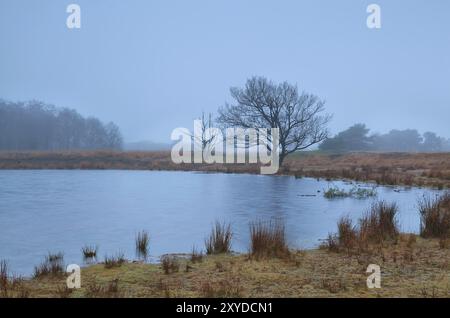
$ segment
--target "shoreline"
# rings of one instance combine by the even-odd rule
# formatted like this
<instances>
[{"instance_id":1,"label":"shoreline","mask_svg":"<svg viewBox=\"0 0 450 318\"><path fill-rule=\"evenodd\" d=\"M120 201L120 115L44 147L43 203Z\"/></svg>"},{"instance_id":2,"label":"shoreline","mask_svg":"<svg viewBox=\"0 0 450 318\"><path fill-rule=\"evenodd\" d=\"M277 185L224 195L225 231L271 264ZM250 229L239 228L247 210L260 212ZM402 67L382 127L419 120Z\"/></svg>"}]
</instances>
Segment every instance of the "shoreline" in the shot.
<instances>
[{"instance_id":1,"label":"shoreline","mask_svg":"<svg viewBox=\"0 0 450 318\"><path fill-rule=\"evenodd\" d=\"M386 242L380 245L374 245L364 252L334 252L321 248L306 250L292 250L290 258L270 258L255 260L248 254L228 254L206 255L197 261L178 255L176 269L166 272L161 264L148 264L130 260L112 268L107 268L101 263L89 265L81 268L81 289L65 289L66 275L22 279L21 286L27 290L29 297L168 297L185 297L189 298L204 297L273 297L446 297L450 297L450 248L440 248L438 239L425 239L416 235L402 233L397 242ZM379 264L382 273L381 288L369 289L366 285L368 274L366 270L369 264Z\"/></svg>"},{"instance_id":2,"label":"shoreline","mask_svg":"<svg viewBox=\"0 0 450 318\"><path fill-rule=\"evenodd\" d=\"M413 186L435 188L441 190L450 188L450 153L366 153L326 154L314 152L306 152L292 155L286 158L285 164L275 175L292 176L298 178L307 177L331 180L347 180L358 181L380 185ZM259 165L255 164L176 164L171 161L169 152L123 152L101 151L62 151L60 152L0 152L0 170L132 170L155 171L188 171L208 173L260 174Z\"/></svg>"}]
</instances>

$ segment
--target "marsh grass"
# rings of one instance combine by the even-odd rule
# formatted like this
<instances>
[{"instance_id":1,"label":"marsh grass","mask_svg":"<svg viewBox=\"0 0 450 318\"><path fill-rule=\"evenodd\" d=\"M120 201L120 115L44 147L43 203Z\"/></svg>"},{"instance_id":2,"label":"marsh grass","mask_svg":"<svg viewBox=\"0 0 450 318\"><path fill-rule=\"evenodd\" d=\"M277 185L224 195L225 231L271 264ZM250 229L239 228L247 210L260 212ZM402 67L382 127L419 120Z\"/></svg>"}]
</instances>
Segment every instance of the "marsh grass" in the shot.
<instances>
[{"instance_id":1,"label":"marsh grass","mask_svg":"<svg viewBox=\"0 0 450 318\"><path fill-rule=\"evenodd\" d=\"M39 265L34 267L34 278L38 278L51 275L52 276L59 276L63 275L65 271L64 266L64 258L63 253L59 252L54 254L50 253L46 256L44 261Z\"/></svg>"},{"instance_id":2,"label":"marsh grass","mask_svg":"<svg viewBox=\"0 0 450 318\"><path fill-rule=\"evenodd\" d=\"M210 298L228 298L232 297L237 298L242 297L243 292L243 288L240 279L237 277L229 276L217 282L205 281L200 285L200 293L203 297Z\"/></svg>"},{"instance_id":3,"label":"marsh grass","mask_svg":"<svg viewBox=\"0 0 450 318\"><path fill-rule=\"evenodd\" d=\"M96 259L97 258L98 246L91 246L87 245L83 247L82 248L82 252L84 261L91 261Z\"/></svg>"},{"instance_id":4,"label":"marsh grass","mask_svg":"<svg viewBox=\"0 0 450 318\"><path fill-rule=\"evenodd\" d=\"M418 202L418 206L421 220L420 229L420 235L425 238L433 237L436 238L445 239L450 237L450 192L445 192L444 194L435 197L425 196Z\"/></svg>"},{"instance_id":5,"label":"marsh grass","mask_svg":"<svg viewBox=\"0 0 450 318\"><path fill-rule=\"evenodd\" d=\"M10 275L9 268L8 264L6 260L0 260L0 298L28 298L30 294L29 290L24 284L24 280L21 276Z\"/></svg>"},{"instance_id":6,"label":"marsh grass","mask_svg":"<svg viewBox=\"0 0 450 318\"><path fill-rule=\"evenodd\" d=\"M359 238L361 242L372 243L380 243L387 240L396 240L400 232L397 219L398 207L395 203L388 203L384 201L380 201L373 203L366 215L359 220Z\"/></svg>"},{"instance_id":7,"label":"marsh grass","mask_svg":"<svg viewBox=\"0 0 450 318\"><path fill-rule=\"evenodd\" d=\"M2 294L3 295L7 293L8 289L9 282L8 277L8 264L6 260L0 260L0 290Z\"/></svg>"},{"instance_id":8,"label":"marsh grass","mask_svg":"<svg viewBox=\"0 0 450 318\"><path fill-rule=\"evenodd\" d=\"M112 280L105 284L100 284L95 281L95 280L90 284L88 285L86 289L85 296L91 298L105 298L118 297L122 296L120 291L119 284L119 280L120 279L116 278Z\"/></svg>"},{"instance_id":9,"label":"marsh grass","mask_svg":"<svg viewBox=\"0 0 450 318\"><path fill-rule=\"evenodd\" d=\"M169 255L163 255L161 258L161 266L163 270L166 275L173 273L180 271L179 270L180 265L178 260L175 256Z\"/></svg>"},{"instance_id":10,"label":"marsh grass","mask_svg":"<svg viewBox=\"0 0 450 318\"><path fill-rule=\"evenodd\" d=\"M345 216L340 219L337 224L338 230L338 245L348 250L354 248L357 242L358 234L358 232L351 219L347 216Z\"/></svg>"},{"instance_id":11,"label":"marsh grass","mask_svg":"<svg viewBox=\"0 0 450 318\"><path fill-rule=\"evenodd\" d=\"M326 190L323 191L324 195L324 197L328 199L339 198L345 198L350 197L358 199L362 199L377 196L377 192L375 188L371 188L371 189L354 186L354 187L347 191L345 189L341 189L336 187L331 187Z\"/></svg>"},{"instance_id":12,"label":"marsh grass","mask_svg":"<svg viewBox=\"0 0 450 318\"><path fill-rule=\"evenodd\" d=\"M116 267L119 267L126 262L126 260L123 253L118 253L117 255L111 256L106 255L104 261L104 267L108 269Z\"/></svg>"},{"instance_id":13,"label":"marsh grass","mask_svg":"<svg viewBox=\"0 0 450 318\"><path fill-rule=\"evenodd\" d=\"M331 251L338 252L344 250L349 252L356 249L362 250L366 250L370 244L379 244L388 241L396 242L399 235L399 228L397 218L398 206L394 203L388 203L384 201L379 201L372 204L370 208L363 217L359 219L358 226L354 225L352 220L347 216L340 218L337 223L338 230L337 234L330 234L322 246Z\"/></svg>"},{"instance_id":14,"label":"marsh grass","mask_svg":"<svg viewBox=\"0 0 450 318\"><path fill-rule=\"evenodd\" d=\"M136 253L138 257L142 257L145 258L148 256L149 246L149 236L148 232L147 232L143 230L143 231L137 233L135 240Z\"/></svg>"},{"instance_id":15,"label":"marsh grass","mask_svg":"<svg viewBox=\"0 0 450 318\"><path fill-rule=\"evenodd\" d=\"M193 263L202 262L203 260L203 252L197 250L195 246L192 249L192 251L190 257L190 261Z\"/></svg>"},{"instance_id":16,"label":"marsh grass","mask_svg":"<svg viewBox=\"0 0 450 318\"><path fill-rule=\"evenodd\" d=\"M250 223L250 236L251 240L250 247L250 255L257 259L274 257L283 258L289 256L289 249L286 241L285 230L285 226L283 222L279 220L274 221L272 220L267 222L259 221Z\"/></svg>"},{"instance_id":17,"label":"marsh grass","mask_svg":"<svg viewBox=\"0 0 450 318\"><path fill-rule=\"evenodd\" d=\"M231 225L223 223L217 222L213 228L209 237L205 241L206 252L208 255L213 254L229 253L231 250L231 242L233 234L231 229Z\"/></svg>"}]
</instances>

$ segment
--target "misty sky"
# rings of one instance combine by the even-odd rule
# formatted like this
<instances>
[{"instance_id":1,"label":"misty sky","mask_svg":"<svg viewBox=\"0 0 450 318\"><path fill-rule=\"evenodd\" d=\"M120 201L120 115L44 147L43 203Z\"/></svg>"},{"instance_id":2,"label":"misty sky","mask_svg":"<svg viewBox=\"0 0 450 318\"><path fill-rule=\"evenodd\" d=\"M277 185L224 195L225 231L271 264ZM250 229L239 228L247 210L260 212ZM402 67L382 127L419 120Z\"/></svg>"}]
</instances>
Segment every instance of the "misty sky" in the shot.
<instances>
[{"instance_id":1,"label":"misty sky","mask_svg":"<svg viewBox=\"0 0 450 318\"><path fill-rule=\"evenodd\" d=\"M450 138L450 0L371 1L229 0L163 0L155 1L141 0L38 0L0 0L0 97L12 101L37 99L60 106L74 108L84 115L98 117L104 121L115 121L121 128L126 141L149 140L168 143L172 129L179 127L192 128L193 120L203 110L213 112L226 101L231 101L228 87L243 85L248 77L255 75L265 76L275 81L287 81L298 84L300 89L316 94L327 101L327 111L335 115L329 127L335 133L357 122L364 122L377 133L392 129L418 128L421 132L430 130ZM381 6L382 28L377 31L366 27L366 6L374 2ZM71 30L66 27L66 6L74 2L81 6L81 30Z\"/></svg>"}]
</instances>

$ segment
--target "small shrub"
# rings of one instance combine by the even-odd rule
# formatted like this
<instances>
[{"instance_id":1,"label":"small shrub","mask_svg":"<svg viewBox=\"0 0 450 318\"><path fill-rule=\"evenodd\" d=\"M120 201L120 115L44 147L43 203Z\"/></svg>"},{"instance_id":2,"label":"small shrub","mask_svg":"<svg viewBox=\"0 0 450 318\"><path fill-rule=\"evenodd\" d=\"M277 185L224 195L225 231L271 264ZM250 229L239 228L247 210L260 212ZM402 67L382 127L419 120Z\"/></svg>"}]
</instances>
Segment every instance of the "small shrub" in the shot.
<instances>
[{"instance_id":1,"label":"small shrub","mask_svg":"<svg viewBox=\"0 0 450 318\"><path fill-rule=\"evenodd\" d=\"M64 274L65 270L64 268L63 253L59 253L53 254L49 253L45 258L44 262L34 268L34 278L38 278L49 275L54 275L56 276Z\"/></svg>"},{"instance_id":2,"label":"small shrub","mask_svg":"<svg viewBox=\"0 0 450 318\"><path fill-rule=\"evenodd\" d=\"M209 237L205 240L206 252L208 254L212 254L229 253L231 249L231 245L232 233L230 225L223 224L216 222L215 226L212 231Z\"/></svg>"},{"instance_id":3,"label":"small shrub","mask_svg":"<svg viewBox=\"0 0 450 318\"><path fill-rule=\"evenodd\" d=\"M250 254L257 259L271 257L283 258L290 255L286 241L285 234L285 225L280 221L275 221L263 222L259 221L250 224L250 235L251 239Z\"/></svg>"},{"instance_id":4,"label":"small shrub","mask_svg":"<svg viewBox=\"0 0 450 318\"><path fill-rule=\"evenodd\" d=\"M169 255L163 255L161 258L161 265L163 270L166 275L176 272L178 272L180 266L178 261L176 257Z\"/></svg>"},{"instance_id":5,"label":"small shrub","mask_svg":"<svg viewBox=\"0 0 450 318\"><path fill-rule=\"evenodd\" d=\"M430 237L443 238L448 238L450 235L450 192L447 192L442 195L434 198L424 196L418 203L421 220L420 231L420 235L426 238Z\"/></svg>"},{"instance_id":6,"label":"small shrub","mask_svg":"<svg viewBox=\"0 0 450 318\"><path fill-rule=\"evenodd\" d=\"M148 232L144 231L140 231L136 236L135 243L137 256L146 258L148 254L149 244L149 237Z\"/></svg>"},{"instance_id":7,"label":"small shrub","mask_svg":"<svg viewBox=\"0 0 450 318\"><path fill-rule=\"evenodd\" d=\"M104 265L104 267L108 269L110 268L119 267L126 262L126 260L123 253L120 253L114 256L105 256Z\"/></svg>"}]
</instances>

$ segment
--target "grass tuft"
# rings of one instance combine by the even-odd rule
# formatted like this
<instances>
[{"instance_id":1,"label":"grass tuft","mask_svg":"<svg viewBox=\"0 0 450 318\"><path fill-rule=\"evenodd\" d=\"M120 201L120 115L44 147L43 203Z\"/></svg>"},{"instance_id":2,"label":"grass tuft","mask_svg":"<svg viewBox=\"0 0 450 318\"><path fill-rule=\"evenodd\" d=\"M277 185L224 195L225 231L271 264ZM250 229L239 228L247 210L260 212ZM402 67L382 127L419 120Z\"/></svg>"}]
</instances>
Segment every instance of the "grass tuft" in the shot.
<instances>
[{"instance_id":1,"label":"grass tuft","mask_svg":"<svg viewBox=\"0 0 450 318\"><path fill-rule=\"evenodd\" d=\"M143 230L143 231L137 233L135 241L136 253L138 257L142 257L146 258L148 254L149 248L149 236L148 232L147 232Z\"/></svg>"},{"instance_id":2,"label":"grass tuft","mask_svg":"<svg viewBox=\"0 0 450 318\"><path fill-rule=\"evenodd\" d=\"M383 201L379 201L374 203L364 217L359 220L358 226L353 225L352 221L348 216L340 218L337 224L338 230L338 234L330 234L322 246L331 251L338 252L342 250L350 251L356 248L367 248L369 244L376 244L391 240L396 241L399 235L399 230L397 218L398 207L395 203L390 204Z\"/></svg>"},{"instance_id":3,"label":"grass tuft","mask_svg":"<svg viewBox=\"0 0 450 318\"><path fill-rule=\"evenodd\" d=\"M64 260L63 253L60 252L55 254L49 253L45 258L44 262L34 268L34 278L38 278L50 275L54 276L58 276L64 274L65 270L64 269Z\"/></svg>"},{"instance_id":4,"label":"grass tuft","mask_svg":"<svg viewBox=\"0 0 450 318\"><path fill-rule=\"evenodd\" d=\"M180 271L179 270L180 265L176 257L171 255L163 255L161 258L161 265L163 270L166 275L173 273Z\"/></svg>"},{"instance_id":5,"label":"grass tuft","mask_svg":"<svg viewBox=\"0 0 450 318\"><path fill-rule=\"evenodd\" d=\"M229 253L231 250L231 240L233 235L231 230L231 226L224 223L216 222L215 226L212 230L210 236L205 240L206 252L208 255L213 254Z\"/></svg>"},{"instance_id":6,"label":"grass tuft","mask_svg":"<svg viewBox=\"0 0 450 318\"><path fill-rule=\"evenodd\" d=\"M439 196L433 198L429 196L424 196L418 203L420 216L421 218L420 235L425 238L433 237L443 239L450 238L450 192L447 192Z\"/></svg>"},{"instance_id":7,"label":"grass tuft","mask_svg":"<svg viewBox=\"0 0 450 318\"><path fill-rule=\"evenodd\" d=\"M202 252L197 250L194 245L190 256L190 260L192 263L201 262L203 261L203 254Z\"/></svg>"},{"instance_id":8,"label":"grass tuft","mask_svg":"<svg viewBox=\"0 0 450 318\"><path fill-rule=\"evenodd\" d=\"M82 248L83 259L86 261L95 260L97 256L98 248L98 246L91 246L87 245Z\"/></svg>"},{"instance_id":9,"label":"grass tuft","mask_svg":"<svg viewBox=\"0 0 450 318\"><path fill-rule=\"evenodd\" d=\"M281 221L277 220L278 221L261 222L263 221L253 222L250 225L250 233L251 241L250 252L251 256L257 259L275 257L280 258L284 258L290 255L285 236L285 226Z\"/></svg>"},{"instance_id":10,"label":"grass tuft","mask_svg":"<svg viewBox=\"0 0 450 318\"><path fill-rule=\"evenodd\" d=\"M113 256L105 256L104 263L104 267L108 269L116 267L119 267L126 262L126 260L123 253L119 253Z\"/></svg>"}]
</instances>

